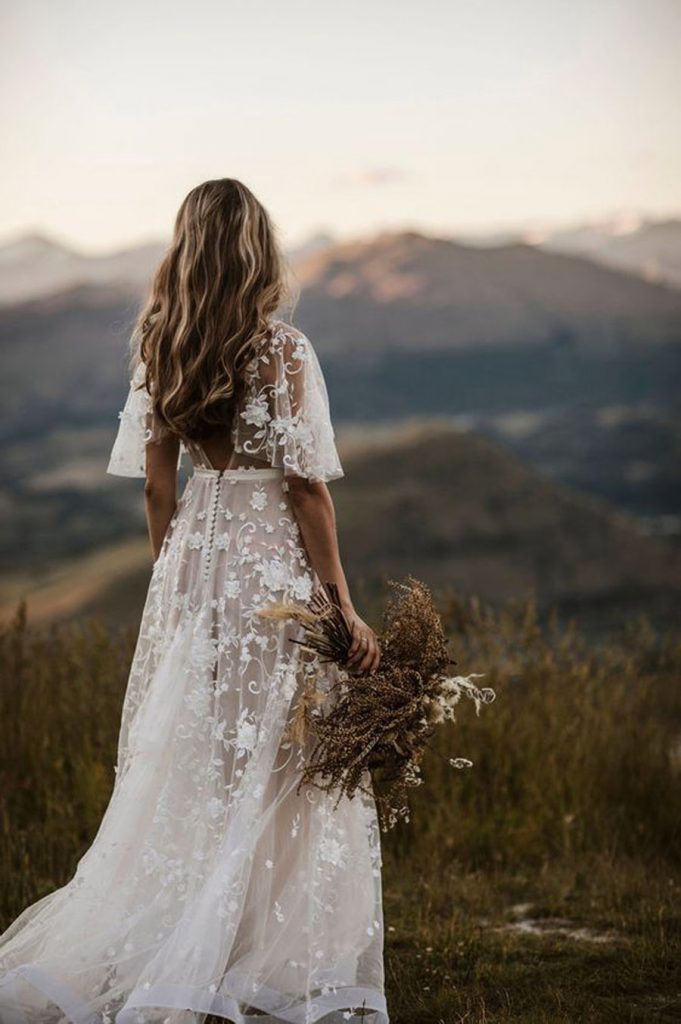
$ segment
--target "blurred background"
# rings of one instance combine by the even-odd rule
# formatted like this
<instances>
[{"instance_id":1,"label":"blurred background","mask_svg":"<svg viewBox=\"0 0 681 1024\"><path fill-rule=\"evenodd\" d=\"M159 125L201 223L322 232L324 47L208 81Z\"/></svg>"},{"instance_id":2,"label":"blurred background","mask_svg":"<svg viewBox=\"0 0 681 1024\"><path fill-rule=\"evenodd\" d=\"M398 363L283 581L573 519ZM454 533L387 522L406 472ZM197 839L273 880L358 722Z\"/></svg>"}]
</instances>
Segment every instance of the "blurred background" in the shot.
<instances>
[{"instance_id":1,"label":"blurred background","mask_svg":"<svg viewBox=\"0 0 681 1024\"><path fill-rule=\"evenodd\" d=\"M126 390L127 341L138 304L169 239L175 213L188 188L209 177L236 176L250 184L277 224L301 292L294 320L311 338L324 364L347 478L335 485L344 554L355 585L370 598L384 574L412 571L430 583L495 602L534 592L542 609L552 606L597 631L641 610L668 622L680 604L680 573L681 151L679 104L681 7L673 0L450 3L252 3L167 3L162 19L152 3L5 2L2 129L5 185L0 196L0 279L3 610L28 593L34 621L93 611L112 620L136 621L147 578L140 485L103 474Z\"/></svg>"},{"instance_id":2,"label":"blurred background","mask_svg":"<svg viewBox=\"0 0 681 1024\"><path fill-rule=\"evenodd\" d=\"M432 584L496 603L534 593L542 610L552 607L596 631L640 612L668 621L680 600L681 135L679 121L681 7L673 0L450 3L250 3L167 3L162 18L152 3L5 2L2 130L6 184L0 196L0 279L3 616L27 593L34 622L95 612L112 621L138 619L149 571L140 482L107 477L104 471L126 391L127 341L136 310L170 235L176 209L189 188L208 177L236 176L248 183L272 213L301 291L295 321L313 340L325 369L346 478L334 486L347 569L368 601L385 575L412 571Z\"/></svg>"},{"instance_id":3,"label":"blurred background","mask_svg":"<svg viewBox=\"0 0 681 1024\"><path fill-rule=\"evenodd\" d=\"M105 470L127 390L127 339L185 193L204 179L234 175L247 183L271 211L300 291L294 321L310 336L324 367L345 477L332 483L343 557L358 607L377 628L387 580L411 573L431 585L461 673L479 672L498 695L494 704L441 730L412 801L412 822L385 836L386 971L392 1024L662 1024L681 1020L678 968L681 957L681 408L681 4L676 0L420 0L320 2L131 0L7 0L2 4L4 188L0 192L0 930L28 904L67 880L95 834L110 796L121 706L151 567L140 481L108 476ZM451 756L471 758L471 772L449 768Z\"/></svg>"}]
</instances>

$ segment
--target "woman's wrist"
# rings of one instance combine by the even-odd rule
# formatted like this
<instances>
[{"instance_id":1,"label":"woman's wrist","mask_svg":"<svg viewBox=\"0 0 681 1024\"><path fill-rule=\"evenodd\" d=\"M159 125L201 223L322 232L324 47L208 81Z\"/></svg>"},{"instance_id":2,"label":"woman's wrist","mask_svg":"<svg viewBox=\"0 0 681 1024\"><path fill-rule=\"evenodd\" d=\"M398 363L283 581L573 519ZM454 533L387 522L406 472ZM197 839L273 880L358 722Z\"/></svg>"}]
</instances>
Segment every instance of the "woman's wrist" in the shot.
<instances>
[{"instance_id":1,"label":"woman's wrist","mask_svg":"<svg viewBox=\"0 0 681 1024\"><path fill-rule=\"evenodd\" d=\"M329 597L331 596L327 585L328 582L336 583L337 591L337 598L340 608L346 616L347 615L355 612L354 606L349 591L345 582L327 581L323 587Z\"/></svg>"}]
</instances>

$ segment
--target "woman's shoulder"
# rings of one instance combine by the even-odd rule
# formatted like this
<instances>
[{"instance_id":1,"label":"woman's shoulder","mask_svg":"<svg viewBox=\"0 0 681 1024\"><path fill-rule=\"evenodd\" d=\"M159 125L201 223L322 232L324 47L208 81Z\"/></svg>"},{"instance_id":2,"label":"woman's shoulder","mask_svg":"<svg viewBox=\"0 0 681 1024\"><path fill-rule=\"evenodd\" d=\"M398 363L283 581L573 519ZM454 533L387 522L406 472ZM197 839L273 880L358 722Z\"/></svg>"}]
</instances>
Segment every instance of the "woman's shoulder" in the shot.
<instances>
[{"instance_id":1,"label":"woman's shoulder","mask_svg":"<svg viewBox=\"0 0 681 1024\"><path fill-rule=\"evenodd\" d=\"M277 346L292 345L298 345L303 346L310 343L302 330L287 321L277 318L270 319L270 337L273 345Z\"/></svg>"},{"instance_id":2,"label":"woman's shoulder","mask_svg":"<svg viewBox=\"0 0 681 1024\"><path fill-rule=\"evenodd\" d=\"M262 338L256 347L254 361L256 365L261 362L268 363L273 359L288 364L291 360L301 362L307 359L312 347L308 338L301 329L282 319L272 317L269 322L270 328L266 335Z\"/></svg>"}]
</instances>

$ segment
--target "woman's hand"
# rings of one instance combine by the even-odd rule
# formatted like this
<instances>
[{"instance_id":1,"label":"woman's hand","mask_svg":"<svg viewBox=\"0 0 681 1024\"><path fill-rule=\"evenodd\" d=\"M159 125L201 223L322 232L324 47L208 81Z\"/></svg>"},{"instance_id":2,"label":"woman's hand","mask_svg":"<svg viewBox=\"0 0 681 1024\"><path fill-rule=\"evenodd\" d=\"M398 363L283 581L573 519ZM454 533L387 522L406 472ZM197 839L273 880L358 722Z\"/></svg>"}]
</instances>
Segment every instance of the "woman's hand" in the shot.
<instances>
[{"instance_id":1,"label":"woman's hand","mask_svg":"<svg viewBox=\"0 0 681 1024\"><path fill-rule=\"evenodd\" d=\"M374 632L357 614L353 608L343 608L343 612L352 634L352 641L348 654L348 665L355 671L359 673L376 671L379 665L381 655L378 641Z\"/></svg>"}]
</instances>

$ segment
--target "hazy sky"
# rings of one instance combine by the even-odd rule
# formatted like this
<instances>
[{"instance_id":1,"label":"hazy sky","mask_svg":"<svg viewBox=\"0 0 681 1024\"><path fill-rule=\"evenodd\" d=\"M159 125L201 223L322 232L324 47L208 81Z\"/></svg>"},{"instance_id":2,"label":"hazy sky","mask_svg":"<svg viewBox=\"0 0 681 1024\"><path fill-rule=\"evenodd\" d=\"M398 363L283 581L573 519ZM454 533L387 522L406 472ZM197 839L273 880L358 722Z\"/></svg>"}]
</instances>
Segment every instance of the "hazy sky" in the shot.
<instances>
[{"instance_id":1,"label":"hazy sky","mask_svg":"<svg viewBox=\"0 0 681 1024\"><path fill-rule=\"evenodd\" d=\"M41 229L91 251L168 235L180 200L194 184L211 177L236 176L248 183L269 208L289 245L321 228L346 237L382 228L412 226L449 233L596 218L632 208L652 215L681 211L681 0L239 0L3 0L2 129L5 185L0 192L0 237Z\"/></svg>"}]
</instances>

